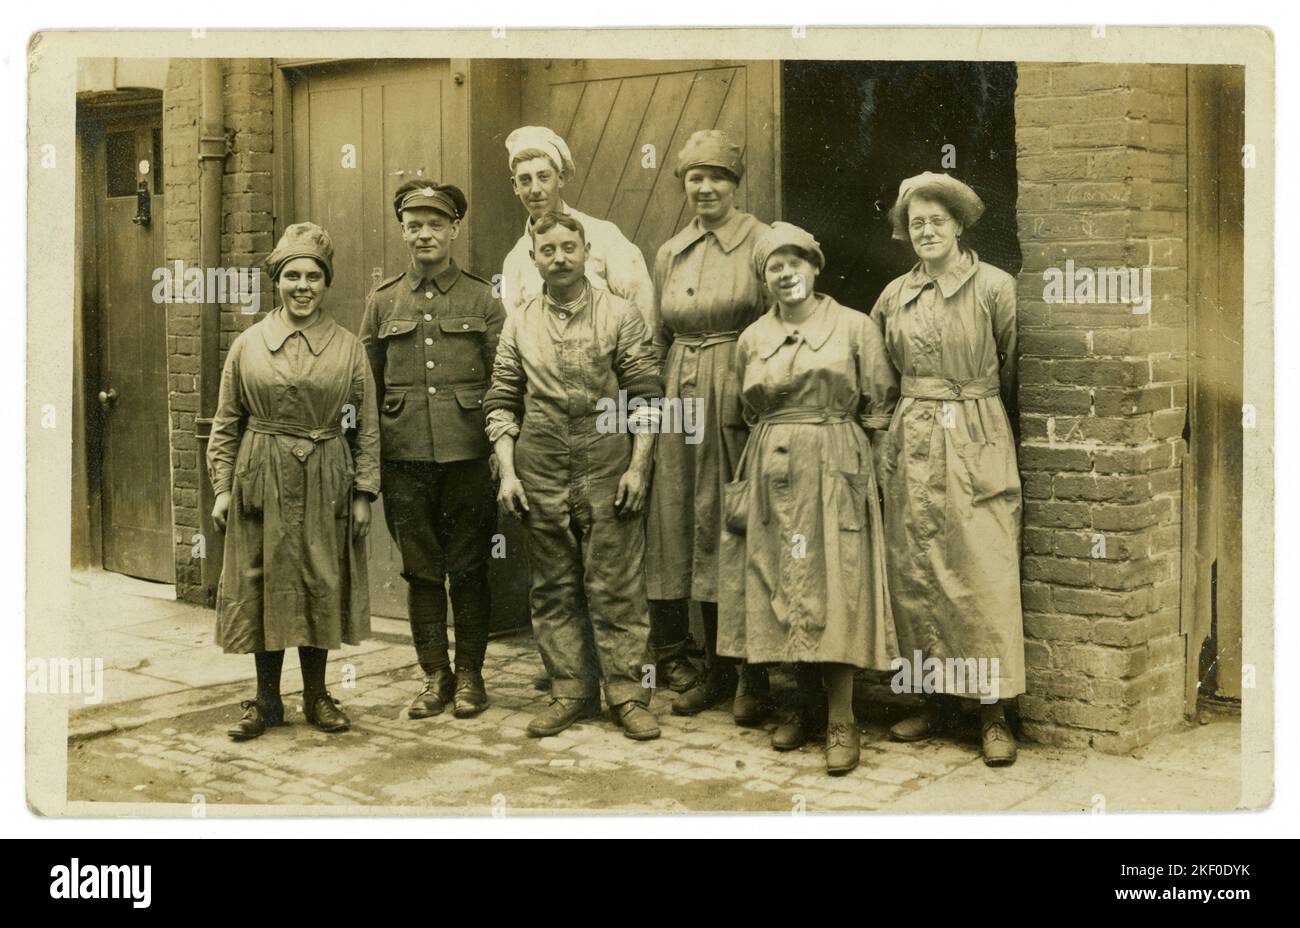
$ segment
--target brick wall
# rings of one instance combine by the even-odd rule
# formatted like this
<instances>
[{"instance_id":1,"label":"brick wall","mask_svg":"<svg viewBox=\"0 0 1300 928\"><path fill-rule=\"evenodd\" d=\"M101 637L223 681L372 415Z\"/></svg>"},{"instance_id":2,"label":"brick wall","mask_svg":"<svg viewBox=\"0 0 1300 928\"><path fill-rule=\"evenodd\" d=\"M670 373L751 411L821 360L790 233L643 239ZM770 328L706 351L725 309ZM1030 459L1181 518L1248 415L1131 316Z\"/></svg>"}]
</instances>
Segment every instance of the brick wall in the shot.
<instances>
[{"instance_id":1,"label":"brick wall","mask_svg":"<svg viewBox=\"0 0 1300 928\"><path fill-rule=\"evenodd\" d=\"M223 267L259 267L273 245L271 61L267 59L231 59L223 62L223 94L225 126L230 148L223 171L221 257ZM193 538L200 530L199 491L203 463L195 436L195 418L199 411L199 304L174 303L168 306L168 359L177 590L178 599L204 603L201 565L192 555ZM164 95L165 197L165 246L168 263L182 259L187 267L199 267L199 206L200 62L173 58ZM223 305L221 315L221 360L234 337L264 314L242 314L237 307ZM262 305L265 310L272 303L266 275L262 276Z\"/></svg>"},{"instance_id":2,"label":"brick wall","mask_svg":"<svg viewBox=\"0 0 1300 928\"><path fill-rule=\"evenodd\" d=\"M1124 751L1177 724L1182 717L1184 644L1179 634L1181 465L1187 393L1186 69L1174 65L1020 64L1016 105L1019 187L1018 220L1025 265L1019 279L1021 452L1025 502L1023 580L1028 680L1020 711L1028 735L1040 741ZM1044 300L1044 268L1064 268L1067 258L1085 267L1152 267L1152 312L1134 314L1128 306L1050 303Z\"/></svg>"},{"instance_id":3,"label":"brick wall","mask_svg":"<svg viewBox=\"0 0 1300 928\"><path fill-rule=\"evenodd\" d=\"M223 265L227 267L260 267L274 246L274 225L272 175L272 61L268 59L230 59L225 62L224 85L225 124L231 147L225 166L222 189L222 227L221 248ZM227 350L237 334L262 318L272 305L271 285L266 275L261 273L261 312L256 314L243 313L236 307L223 306L221 317L221 355L223 362Z\"/></svg>"}]
</instances>

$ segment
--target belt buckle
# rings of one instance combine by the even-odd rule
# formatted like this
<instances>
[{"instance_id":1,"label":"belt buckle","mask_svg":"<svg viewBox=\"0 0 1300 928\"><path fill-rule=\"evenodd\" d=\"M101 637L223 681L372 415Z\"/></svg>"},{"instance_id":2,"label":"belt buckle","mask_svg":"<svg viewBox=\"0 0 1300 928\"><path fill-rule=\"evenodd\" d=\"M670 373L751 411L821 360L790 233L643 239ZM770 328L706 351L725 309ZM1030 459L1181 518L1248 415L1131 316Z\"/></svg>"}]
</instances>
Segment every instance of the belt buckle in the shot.
<instances>
[{"instance_id":1,"label":"belt buckle","mask_svg":"<svg viewBox=\"0 0 1300 928\"><path fill-rule=\"evenodd\" d=\"M952 399L963 399L963 382L948 377L947 381L953 394Z\"/></svg>"}]
</instances>

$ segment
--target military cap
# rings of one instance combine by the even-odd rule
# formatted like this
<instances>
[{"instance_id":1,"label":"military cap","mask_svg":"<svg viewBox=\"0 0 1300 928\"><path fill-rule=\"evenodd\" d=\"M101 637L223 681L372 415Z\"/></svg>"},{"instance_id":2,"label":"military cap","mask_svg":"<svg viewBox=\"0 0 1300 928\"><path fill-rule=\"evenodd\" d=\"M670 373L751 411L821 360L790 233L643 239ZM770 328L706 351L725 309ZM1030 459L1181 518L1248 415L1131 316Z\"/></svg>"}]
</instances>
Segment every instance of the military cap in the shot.
<instances>
[{"instance_id":1,"label":"military cap","mask_svg":"<svg viewBox=\"0 0 1300 928\"><path fill-rule=\"evenodd\" d=\"M395 214L400 223L403 209L419 207L432 208L444 213L454 220L463 219L468 207L467 199L460 189L450 184L439 185L427 180L415 179L402 184L395 193L393 203Z\"/></svg>"}]
</instances>

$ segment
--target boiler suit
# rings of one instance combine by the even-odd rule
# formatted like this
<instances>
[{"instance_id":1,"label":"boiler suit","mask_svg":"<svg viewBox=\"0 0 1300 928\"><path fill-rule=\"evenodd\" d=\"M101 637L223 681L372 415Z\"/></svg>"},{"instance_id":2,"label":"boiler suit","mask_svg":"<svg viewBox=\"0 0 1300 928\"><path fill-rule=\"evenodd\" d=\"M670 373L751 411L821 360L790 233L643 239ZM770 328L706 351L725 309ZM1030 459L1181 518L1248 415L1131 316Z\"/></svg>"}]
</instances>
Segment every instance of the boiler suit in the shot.
<instances>
[{"instance_id":1,"label":"boiler suit","mask_svg":"<svg viewBox=\"0 0 1300 928\"><path fill-rule=\"evenodd\" d=\"M606 699L612 707L630 701L648 704L651 691L642 685L643 666L649 663L649 617L644 574L644 512L620 519L613 506L619 481L631 462L633 437L624 431L610 431L598 405L600 399L661 398L664 386L659 363L637 308L609 292L588 286L583 301L569 310L558 307L544 291L507 319L497 351L491 386L484 401L491 433L493 413L505 409L517 420L516 467L531 509L525 517L529 550L531 623L555 696L575 699L597 697L603 675Z\"/></svg>"}]
</instances>

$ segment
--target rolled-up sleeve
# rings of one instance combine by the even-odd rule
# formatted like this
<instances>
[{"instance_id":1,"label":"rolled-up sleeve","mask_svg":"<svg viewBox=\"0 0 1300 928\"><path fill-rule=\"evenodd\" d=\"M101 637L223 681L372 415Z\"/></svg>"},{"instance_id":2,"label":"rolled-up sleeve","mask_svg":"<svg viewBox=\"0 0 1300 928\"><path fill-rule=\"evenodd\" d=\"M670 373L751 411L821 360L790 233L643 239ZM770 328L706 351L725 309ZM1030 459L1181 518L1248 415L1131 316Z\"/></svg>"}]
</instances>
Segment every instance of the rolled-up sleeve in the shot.
<instances>
[{"instance_id":1,"label":"rolled-up sleeve","mask_svg":"<svg viewBox=\"0 0 1300 928\"><path fill-rule=\"evenodd\" d=\"M629 401L638 397L646 400L663 397L664 391L664 380L659 356L647 334L644 322L636 312L624 312L617 323L619 327L615 349L614 368L620 389L625 391Z\"/></svg>"},{"instance_id":2,"label":"rolled-up sleeve","mask_svg":"<svg viewBox=\"0 0 1300 928\"><path fill-rule=\"evenodd\" d=\"M230 492L233 482L233 472L248 411L242 392L240 372L243 338L242 333L234 342L228 352L222 372L217 408L214 414L207 449L207 463L209 479L215 495Z\"/></svg>"}]
</instances>

